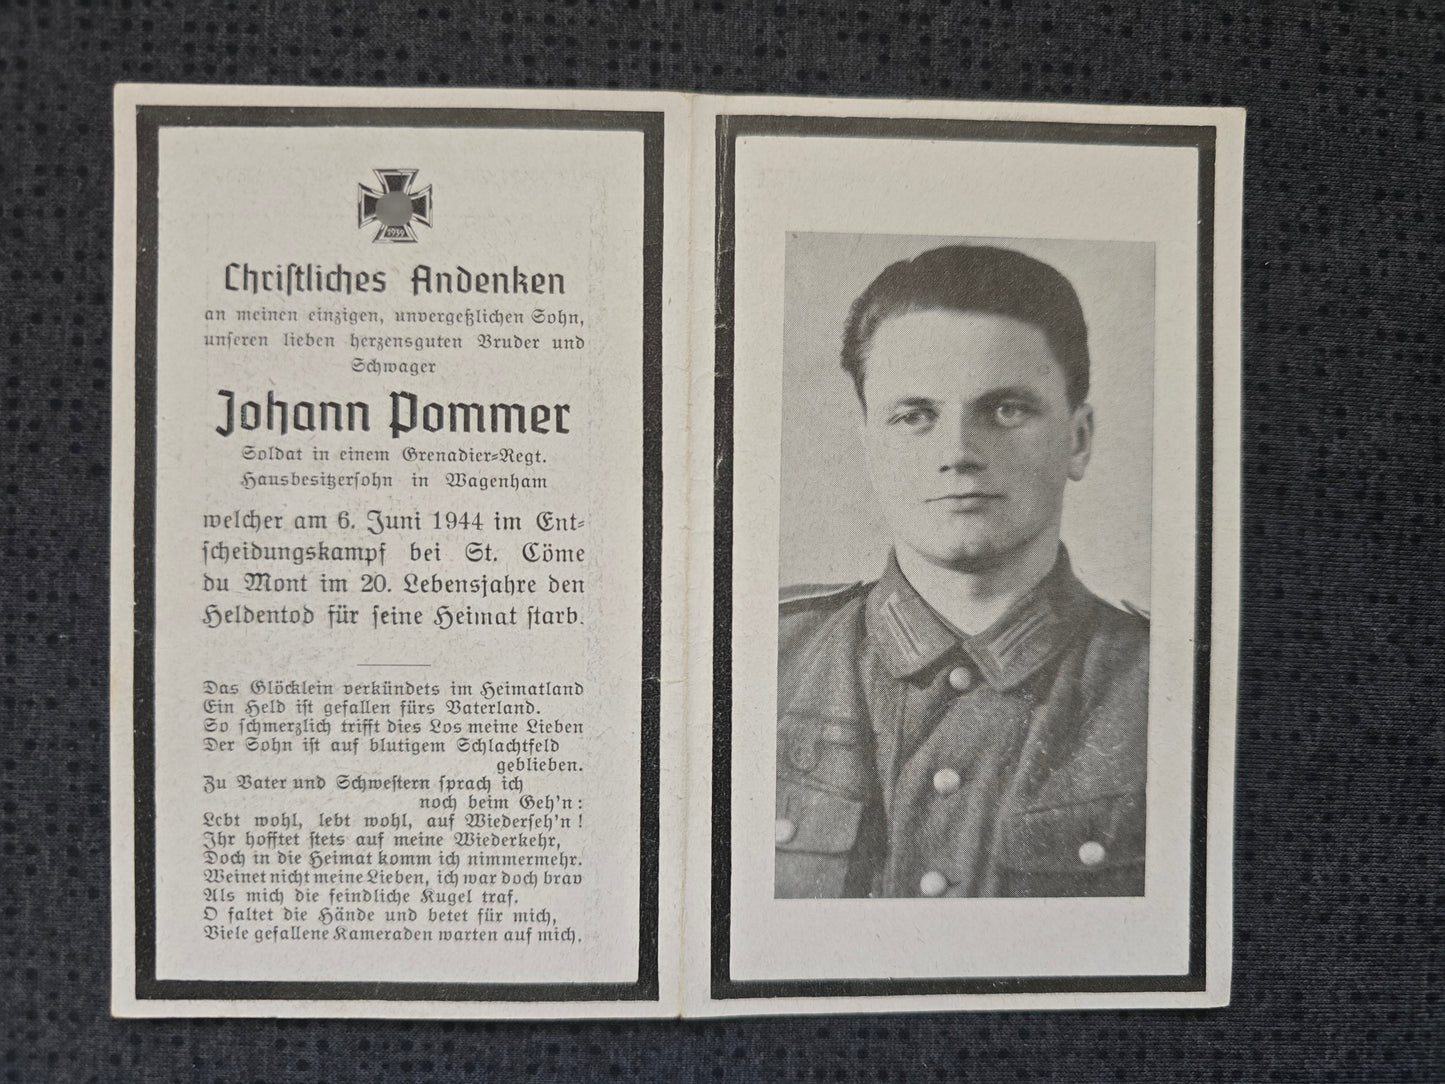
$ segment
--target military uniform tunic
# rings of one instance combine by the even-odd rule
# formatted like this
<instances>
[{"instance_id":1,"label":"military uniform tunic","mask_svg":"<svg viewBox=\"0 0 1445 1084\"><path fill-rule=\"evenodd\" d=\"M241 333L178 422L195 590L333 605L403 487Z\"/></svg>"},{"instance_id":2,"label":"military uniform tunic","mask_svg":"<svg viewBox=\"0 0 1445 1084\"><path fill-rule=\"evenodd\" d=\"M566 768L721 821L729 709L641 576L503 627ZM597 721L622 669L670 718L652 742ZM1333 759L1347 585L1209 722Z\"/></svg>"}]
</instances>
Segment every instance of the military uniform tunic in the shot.
<instances>
[{"instance_id":1,"label":"military uniform tunic","mask_svg":"<svg viewBox=\"0 0 1445 1084\"><path fill-rule=\"evenodd\" d=\"M1140 895L1144 892L1145 770L1148 686L1148 622L1142 615L1112 607L1082 587L1062 549L1050 575L985 631L973 637L958 634L913 589L892 557L877 583L786 598L781 606L775 888L777 897L1082 896Z\"/></svg>"}]
</instances>

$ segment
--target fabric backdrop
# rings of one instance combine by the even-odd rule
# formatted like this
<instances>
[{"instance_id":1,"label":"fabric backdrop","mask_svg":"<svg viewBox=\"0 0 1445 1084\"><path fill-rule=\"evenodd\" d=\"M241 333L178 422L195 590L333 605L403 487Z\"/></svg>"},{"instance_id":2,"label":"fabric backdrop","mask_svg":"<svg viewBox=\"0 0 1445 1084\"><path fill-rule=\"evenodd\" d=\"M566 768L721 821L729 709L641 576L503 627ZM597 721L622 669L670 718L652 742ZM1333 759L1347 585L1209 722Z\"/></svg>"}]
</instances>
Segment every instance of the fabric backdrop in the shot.
<instances>
[{"instance_id":1,"label":"fabric backdrop","mask_svg":"<svg viewBox=\"0 0 1445 1084\"><path fill-rule=\"evenodd\" d=\"M1442 632L1442 313L1444 9L1438 2L1107 4L918 0L871 4L701 2L286 4L272 1L57 3L0 1L0 523L3 662L0 666L0 1066L5 1081L360 1082L504 1080L1442 1081L1442 1060ZM1244 335L1244 591L1238 761L1234 998L1227 1010L539 1024L231 1020L118 1022L108 1018L107 620L112 166L110 86L115 80L364 85L520 85L1247 106Z\"/></svg>"}]
</instances>

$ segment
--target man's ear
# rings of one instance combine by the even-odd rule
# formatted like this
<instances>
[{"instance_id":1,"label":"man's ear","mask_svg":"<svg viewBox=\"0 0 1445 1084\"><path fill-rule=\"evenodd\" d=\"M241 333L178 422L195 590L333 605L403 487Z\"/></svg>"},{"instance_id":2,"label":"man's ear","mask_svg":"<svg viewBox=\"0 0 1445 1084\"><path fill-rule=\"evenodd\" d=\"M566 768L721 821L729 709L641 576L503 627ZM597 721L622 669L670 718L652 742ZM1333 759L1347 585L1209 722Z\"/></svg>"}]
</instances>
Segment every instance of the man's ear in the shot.
<instances>
[{"instance_id":1,"label":"man's ear","mask_svg":"<svg viewBox=\"0 0 1445 1084\"><path fill-rule=\"evenodd\" d=\"M1074 409L1072 417L1072 445L1068 476L1071 480L1078 481L1083 479L1091 456L1094 427L1094 417L1092 407L1084 402Z\"/></svg>"}]
</instances>

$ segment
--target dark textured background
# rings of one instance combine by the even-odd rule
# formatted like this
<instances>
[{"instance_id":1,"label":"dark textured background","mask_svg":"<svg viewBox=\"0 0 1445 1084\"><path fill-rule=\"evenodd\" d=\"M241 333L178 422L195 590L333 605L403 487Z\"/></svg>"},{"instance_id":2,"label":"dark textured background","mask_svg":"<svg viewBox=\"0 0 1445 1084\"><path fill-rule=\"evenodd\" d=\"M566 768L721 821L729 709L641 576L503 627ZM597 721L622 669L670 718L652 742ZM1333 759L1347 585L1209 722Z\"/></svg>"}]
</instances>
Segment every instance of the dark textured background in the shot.
<instances>
[{"instance_id":1,"label":"dark textured background","mask_svg":"<svg viewBox=\"0 0 1445 1084\"><path fill-rule=\"evenodd\" d=\"M0 1065L5 1080L298 1082L616 1079L898 1081L1445 1081L1442 1030L1442 643L1442 256L1445 9L1440 2L1141 5L991 1L840 4L631 3L307 5L268 2L0 3L0 466L3 470L3 664L0 670ZM1222 1011L856 1017L684 1023L462 1024L292 1021L118 1022L108 1019L107 548L111 175L110 84L118 80L381 85L542 85L1246 106L1244 629L1239 731L1234 1004Z\"/></svg>"}]
</instances>

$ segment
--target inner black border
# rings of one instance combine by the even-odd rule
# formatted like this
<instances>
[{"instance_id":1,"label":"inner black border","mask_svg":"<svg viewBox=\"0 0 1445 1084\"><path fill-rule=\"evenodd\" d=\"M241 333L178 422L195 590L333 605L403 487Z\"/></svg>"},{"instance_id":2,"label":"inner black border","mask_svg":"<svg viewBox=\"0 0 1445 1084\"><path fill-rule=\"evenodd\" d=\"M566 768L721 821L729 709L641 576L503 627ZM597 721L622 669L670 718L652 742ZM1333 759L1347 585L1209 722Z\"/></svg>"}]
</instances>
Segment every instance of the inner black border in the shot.
<instances>
[{"instance_id":1,"label":"inner black border","mask_svg":"<svg viewBox=\"0 0 1445 1084\"><path fill-rule=\"evenodd\" d=\"M1213 267L1215 127L884 118L724 115L716 119L717 197L716 223L714 588L711 992L713 999L1195 991L1205 990L1207 793L1211 580L1213 392ZM1018 977L913 979L733 980L730 969L731 936L732 638L734 287L736 228L735 156L737 138L754 135L1190 147L1198 151L1197 320L1198 381L1194 699L1189 934L1189 971L1183 975Z\"/></svg>"},{"instance_id":2,"label":"inner black border","mask_svg":"<svg viewBox=\"0 0 1445 1084\"><path fill-rule=\"evenodd\" d=\"M444 1001L657 1001L659 997L658 945L662 479L662 329L664 116L661 112L519 109L191 106L137 106L136 392L134 526L134 790L136 998L141 999ZM637 131L643 136L644 202L643 214L642 489L643 533L640 800L640 872L638 980L630 983L534 983L306 982L167 980L156 977L154 700L156 444L159 130L165 127L377 127Z\"/></svg>"}]
</instances>

